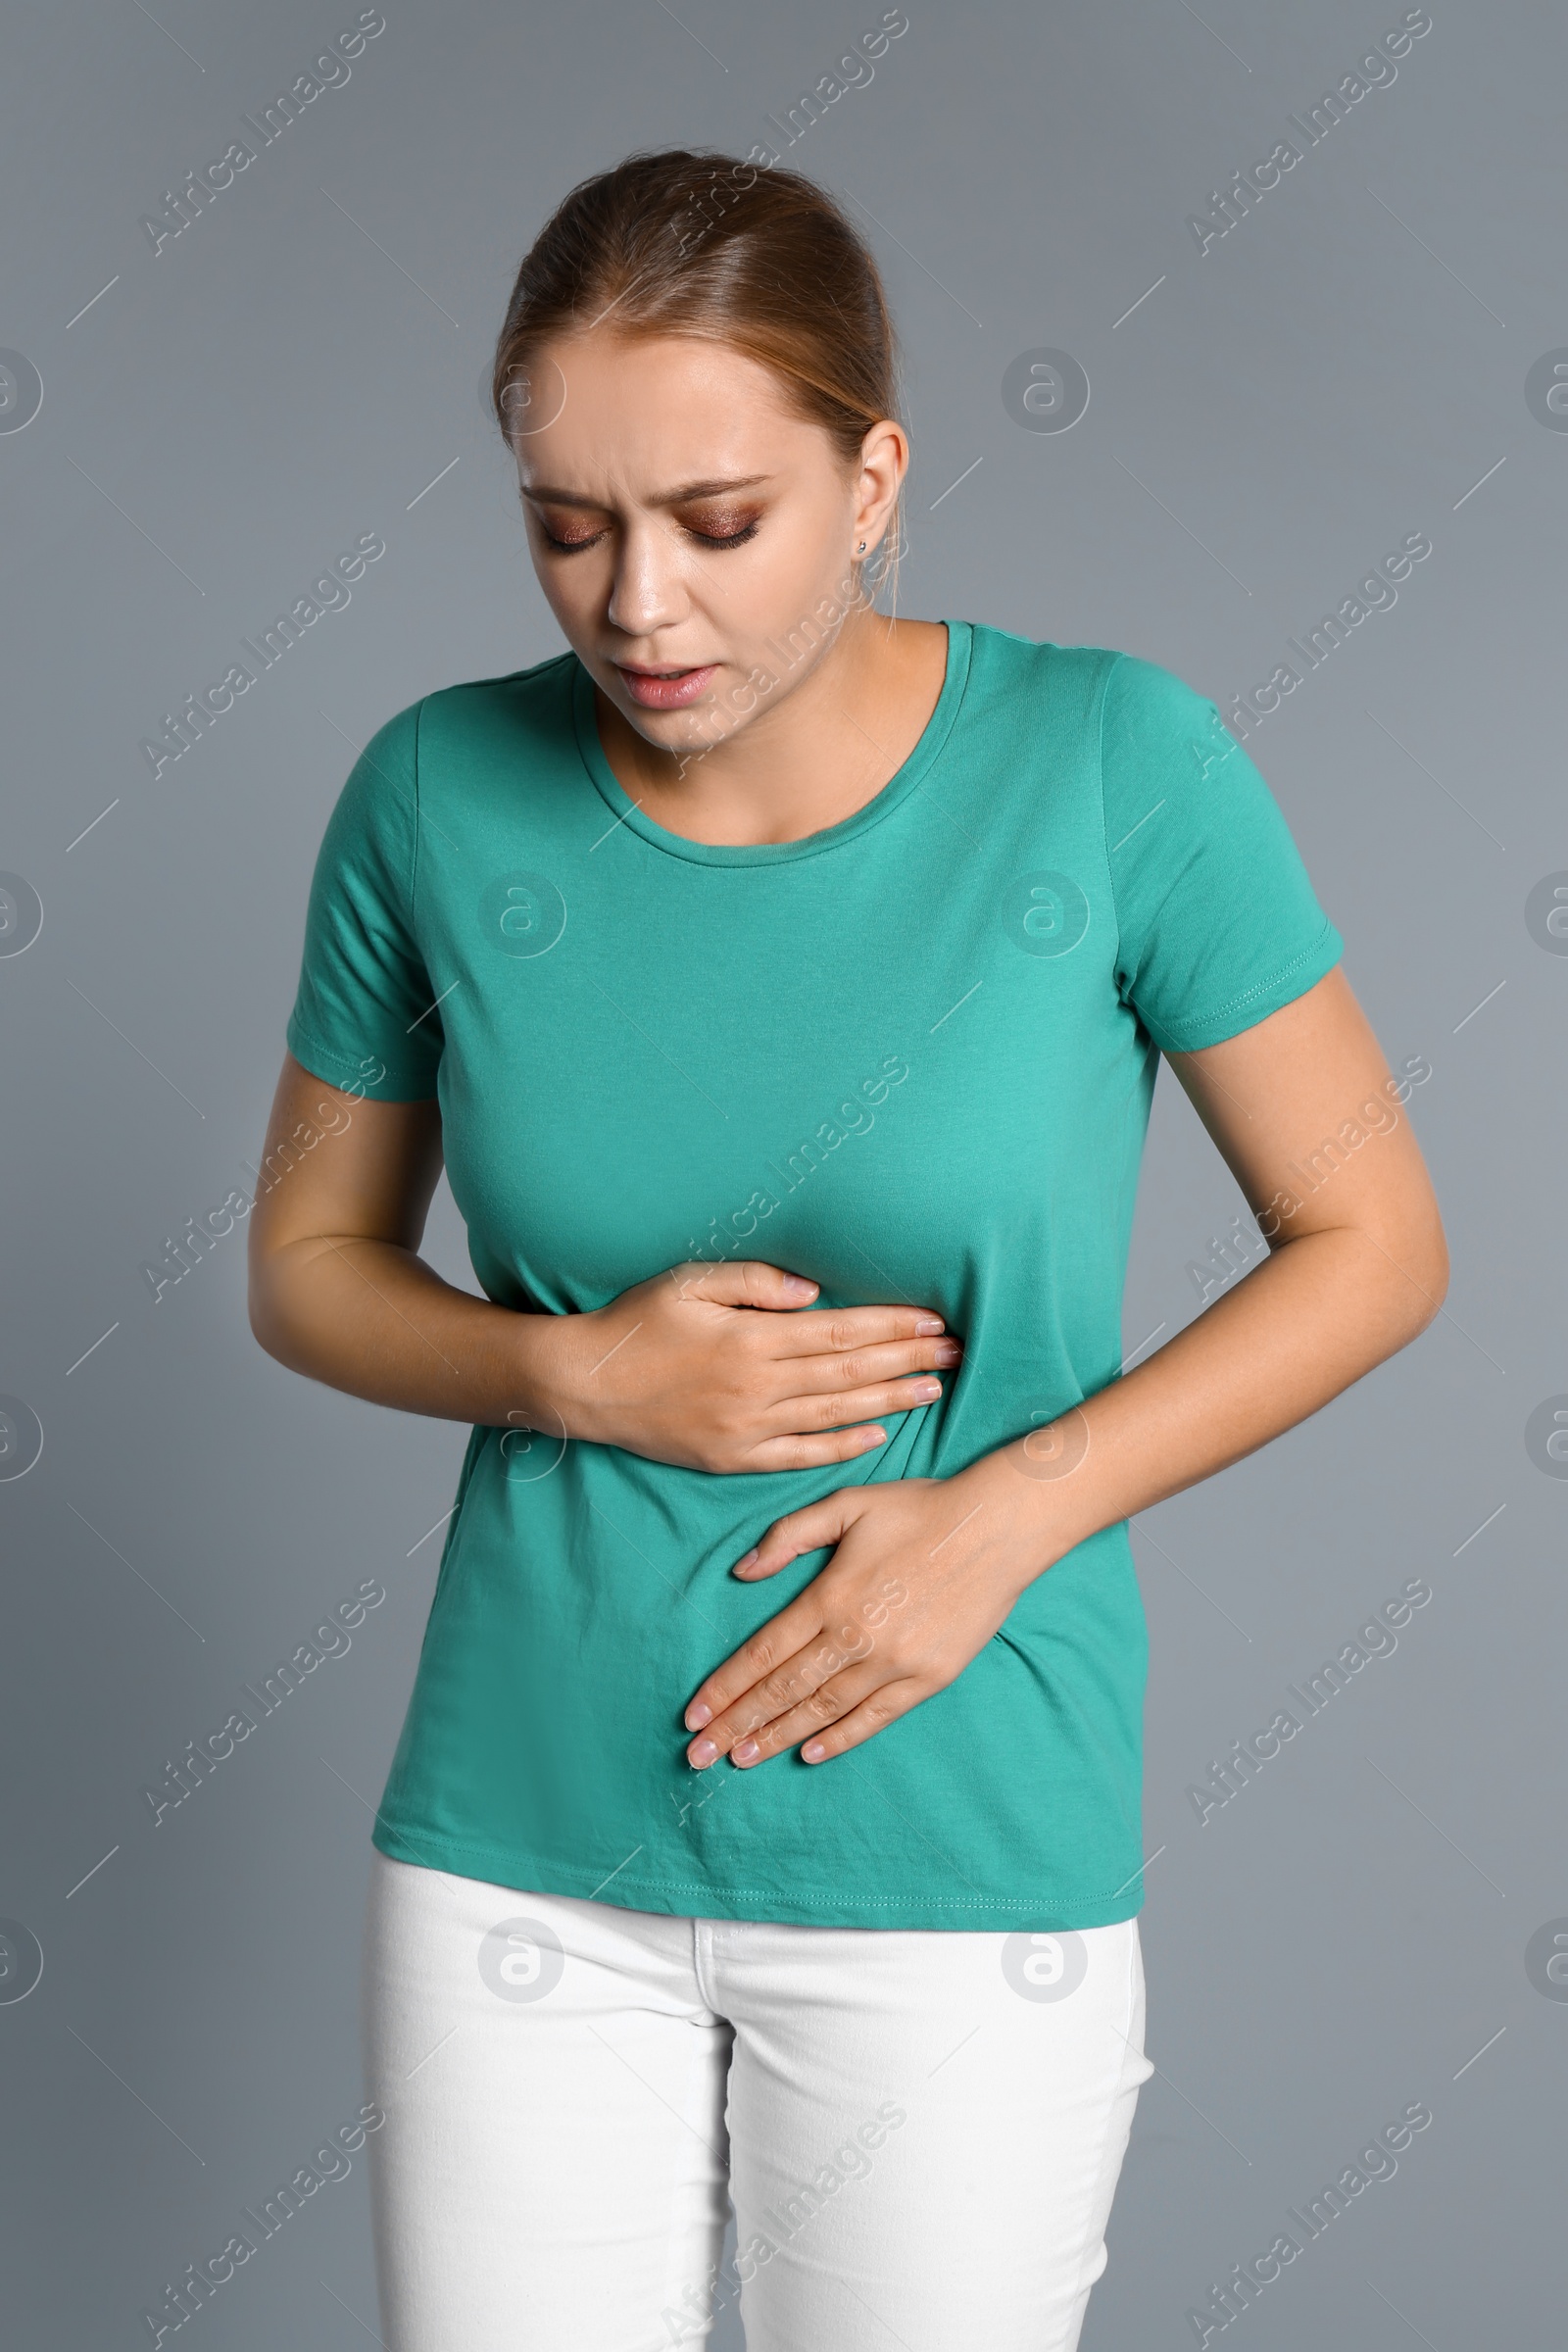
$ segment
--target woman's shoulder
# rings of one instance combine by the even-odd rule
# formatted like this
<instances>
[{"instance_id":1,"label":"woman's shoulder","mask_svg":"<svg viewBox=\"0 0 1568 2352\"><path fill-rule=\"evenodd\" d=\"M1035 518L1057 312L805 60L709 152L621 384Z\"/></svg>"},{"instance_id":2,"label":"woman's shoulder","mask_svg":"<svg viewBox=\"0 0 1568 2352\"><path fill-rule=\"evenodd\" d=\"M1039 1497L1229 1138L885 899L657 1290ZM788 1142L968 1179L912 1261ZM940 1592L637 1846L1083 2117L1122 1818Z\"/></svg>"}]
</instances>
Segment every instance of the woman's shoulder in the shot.
<instances>
[{"instance_id":1,"label":"woman's shoulder","mask_svg":"<svg viewBox=\"0 0 1568 2352\"><path fill-rule=\"evenodd\" d=\"M969 620L962 623L971 636L973 662L1020 683L1075 673L1101 685L1113 679L1117 698L1122 701L1157 699L1162 694L1178 698L1196 692L1178 672L1153 660L1128 650L1097 644L1039 639L990 623Z\"/></svg>"},{"instance_id":2,"label":"woman's shoulder","mask_svg":"<svg viewBox=\"0 0 1568 2352\"><path fill-rule=\"evenodd\" d=\"M1141 748L1157 739L1210 738L1221 723L1215 704L1173 667L1126 649L1036 639L987 623L967 622L971 640L971 669L979 689L1009 703L1037 703L1048 698L1061 714L1070 704L1086 722L1098 726L1107 747L1135 740Z\"/></svg>"},{"instance_id":3,"label":"woman's shoulder","mask_svg":"<svg viewBox=\"0 0 1568 2352\"><path fill-rule=\"evenodd\" d=\"M969 643L969 696L970 704L988 704L1008 717L1029 712L1038 719L1048 712L1058 723L1074 719L1087 726L1097 718L1106 680L1123 657L1116 649L1035 638L989 622L966 621Z\"/></svg>"},{"instance_id":4,"label":"woman's shoulder","mask_svg":"<svg viewBox=\"0 0 1568 2352\"><path fill-rule=\"evenodd\" d=\"M549 755L568 752L572 739L571 687L575 657L569 651L524 668L435 688L392 712L368 737L340 791L331 821L337 835L412 840L419 809L486 796L549 769Z\"/></svg>"},{"instance_id":5,"label":"woman's shoulder","mask_svg":"<svg viewBox=\"0 0 1568 2352\"><path fill-rule=\"evenodd\" d=\"M569 723L571 679L577 666L576 657L569 649L528 666L494 675L457 681L428 693L398 716L405 721L416 718L421 738L433 733L460 732L497 722L557 728Z\"/></svg>"}]
</instances>

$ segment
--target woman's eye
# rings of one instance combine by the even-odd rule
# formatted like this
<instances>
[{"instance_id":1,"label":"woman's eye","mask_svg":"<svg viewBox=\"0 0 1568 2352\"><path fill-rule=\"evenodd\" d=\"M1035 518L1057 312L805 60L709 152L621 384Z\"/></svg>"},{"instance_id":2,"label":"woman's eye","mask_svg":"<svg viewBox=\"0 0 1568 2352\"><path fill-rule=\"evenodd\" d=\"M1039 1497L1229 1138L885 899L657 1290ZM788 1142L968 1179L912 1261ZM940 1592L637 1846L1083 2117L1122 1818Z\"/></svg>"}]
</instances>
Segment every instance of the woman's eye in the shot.
<instances>
[{"instance_id":1,"label":"woman's eye","mask_svg":"<svg viewBox=\"0 0 1568 2352\"><path fill-rule=\"evenodd\" d=\"M721 549L742 544L755 536L759 526L759 517L739 521L727 518L715 529L706 530L693 523L683 525L686 535L705 548ZM566 533L551 529L548 522L541 516L539 526L546 546L553 552L575 553L598 544L606 534L604 528L578 530Z\"/></svg>"},{"instance_id":2,"label":"woman's eye","mask_svg":"<svg viewBox=\"0 0 1568 2352\"><path fill-rule=\"evenodd\" d=\"M561 536L551 531L545 523L541 522L540 528L547 545L554 550L561 552L577 552L593 545L605 534L601 531L586 532L567 537Z\"/></svg>"},{"instance_id":3,"label":"woman's eye","mask_svg":"<svg viewBox=\"0 0 1568 2352\"><path fill-rule=\"evenodd\" d=\"M740 545L754 537L759 527L758 519L754 517L740 525L723 528L716 531L705 531L692 524L685 525L689 535L706 547L722 548Z\"/></svg>"}]
</instances>

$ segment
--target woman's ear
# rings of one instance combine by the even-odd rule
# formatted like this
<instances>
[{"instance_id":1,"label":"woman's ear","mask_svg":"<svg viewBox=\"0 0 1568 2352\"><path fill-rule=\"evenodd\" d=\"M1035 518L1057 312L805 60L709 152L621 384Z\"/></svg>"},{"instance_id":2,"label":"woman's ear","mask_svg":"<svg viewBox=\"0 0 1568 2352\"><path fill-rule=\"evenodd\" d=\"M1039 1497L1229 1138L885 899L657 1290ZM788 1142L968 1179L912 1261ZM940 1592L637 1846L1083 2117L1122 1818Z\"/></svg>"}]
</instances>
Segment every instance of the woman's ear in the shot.
<instances>
[{"instance_id":1,"label":"woman's ear","mask_svg":"<svg viewBox=\"0 0 1568 2352\"><path fill-rule=\"evenodd\" d=\"M862 442L857 485L852 546L858 559L876 546L896 513L899 493L909 464L909 444L904 429L892 418L882 418L869 429Z\"/></svg>"}]
</instances>

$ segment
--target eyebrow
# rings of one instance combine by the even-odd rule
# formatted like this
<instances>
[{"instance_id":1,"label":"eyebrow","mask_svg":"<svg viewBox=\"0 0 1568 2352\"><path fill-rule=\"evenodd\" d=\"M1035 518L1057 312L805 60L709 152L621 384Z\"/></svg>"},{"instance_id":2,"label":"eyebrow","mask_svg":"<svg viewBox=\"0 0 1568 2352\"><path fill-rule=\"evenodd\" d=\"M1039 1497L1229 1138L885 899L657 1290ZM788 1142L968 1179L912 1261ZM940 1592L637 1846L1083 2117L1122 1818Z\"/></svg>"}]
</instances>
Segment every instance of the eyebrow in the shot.
<instances>
[{"instance_id":1,"label":"eyebrow","mask_svg":"<svg viewBox=\"0 0 1568 2352\"><path fill-rule=\"evenodd\" d=\"M650 502L654 505L671 506L755 486L773 478L763 473L750 476L701 481L687 484ZM539 503L587 508L601 507L603 502L545 484L523 489L522 495Z\"/></svg>"}]
</instances>

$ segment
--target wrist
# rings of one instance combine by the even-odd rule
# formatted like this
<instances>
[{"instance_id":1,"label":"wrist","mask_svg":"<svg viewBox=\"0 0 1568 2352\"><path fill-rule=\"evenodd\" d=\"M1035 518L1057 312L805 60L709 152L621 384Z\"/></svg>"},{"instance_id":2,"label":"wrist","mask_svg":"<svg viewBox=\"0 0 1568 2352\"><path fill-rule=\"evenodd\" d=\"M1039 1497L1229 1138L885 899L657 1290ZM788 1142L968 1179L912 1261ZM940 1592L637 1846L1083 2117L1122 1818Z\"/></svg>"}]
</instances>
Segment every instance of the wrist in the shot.
<instances>
[{"instance_id":1,"label":"wrist","mask_svg":"<svg viewBox=\"0 0 1568 2352\"><path fill-rule=\"evenodd\" d=\"M1048 1452L1030 1448L1030 1438L998 1448L948 1482L960 1514L979 1508L1000 1579L1014 1599L1091 1531L1077 1524L1074 1465L1064 1468Z\"/></svg>"},{"instance_id":2,"label":"wrist","mask_svg":"<svg viewBox=\"0 0 1568 2352\"><path fill-rule=\"evenodd\" d=\"M584 1372L588 1314L558 1314L530 1309L514 1314L509 1368L508 1422L514 1428L529 1427L560 1439L591 1437L586 1406Z\"/></svg>"}]
</instances>

